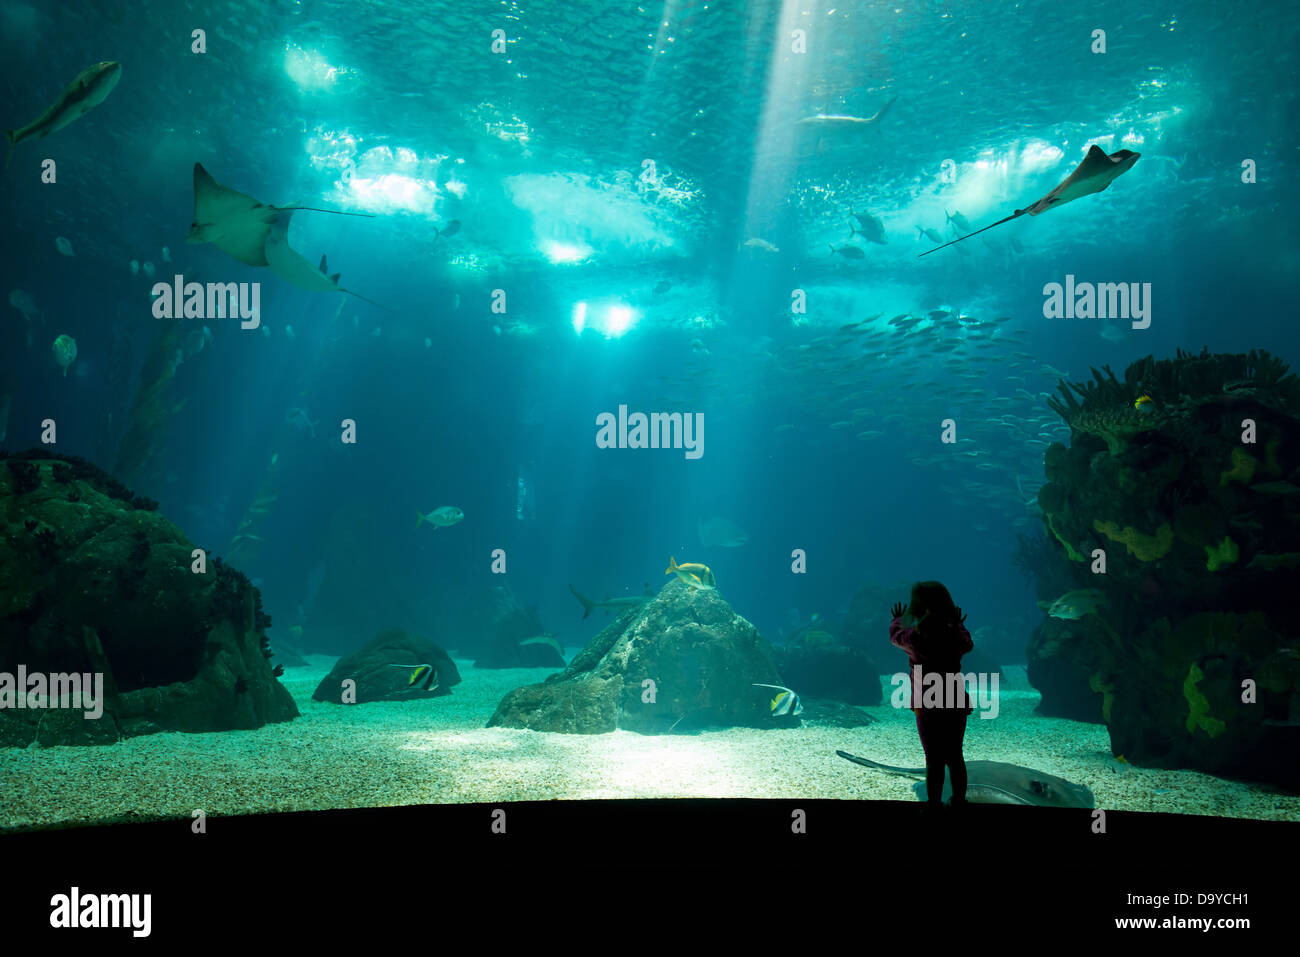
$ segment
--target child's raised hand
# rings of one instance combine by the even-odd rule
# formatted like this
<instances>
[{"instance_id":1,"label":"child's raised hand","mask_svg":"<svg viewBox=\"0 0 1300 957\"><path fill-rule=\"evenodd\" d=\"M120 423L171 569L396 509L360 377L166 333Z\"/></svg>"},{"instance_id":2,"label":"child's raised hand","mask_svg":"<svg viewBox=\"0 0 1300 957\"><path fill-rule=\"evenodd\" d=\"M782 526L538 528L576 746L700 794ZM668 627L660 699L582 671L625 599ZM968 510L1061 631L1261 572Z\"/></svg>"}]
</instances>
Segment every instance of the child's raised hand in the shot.
<instances>
[{"instance_id":1,"label":"child's raised hand","mask_svg":"<svg viewBox=\"0 0 1300 957\"><path fill-rule=\"evenodd\" d=\"M959 624L964 624L967 616L962 611L959 606L956 606L955 609L957 616L957 620Z\"/></svg>"},{"instance_id":2,"label":"child's raised hand","mask_svg":"<svg viewBox=\"0 0 1300 957\"><path fill-rule=\"evenodd\" d=\"M896 602L891 608L891 620L897 619L902 617L906 611L906 604Z\"/></svg>"}]
</instances>

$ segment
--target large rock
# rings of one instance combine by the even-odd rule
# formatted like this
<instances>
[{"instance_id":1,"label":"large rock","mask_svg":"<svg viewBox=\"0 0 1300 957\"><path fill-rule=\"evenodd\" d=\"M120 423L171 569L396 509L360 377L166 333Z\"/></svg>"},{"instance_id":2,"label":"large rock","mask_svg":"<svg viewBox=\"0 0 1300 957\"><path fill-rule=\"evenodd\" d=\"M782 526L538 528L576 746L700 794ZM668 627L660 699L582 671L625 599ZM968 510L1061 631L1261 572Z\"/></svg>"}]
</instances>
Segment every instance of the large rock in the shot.
<instances>
[{"instance_id":1,"label":"large rock","mask_svg":"<svg viewBox=\"0 0 1300 957\"><path fill-rule=\"evenodd\" d=\"M379 634L357 651L340 659L313 692L313 700L344 703L344 680L355 680L355 699L348 703L363 703L377 701L401 701L449 695L453 686L461 681L458 669L444 650L432 642L399 629L392 629ZM415 666L428 663L438 671L438 687L427 691L408 683Z\"/></svg>"},{"instance_id":2,"label":"large rock","mask_svg":"<svg viewBox=\"0 0 1300 957\"><path fill-rule=\"evenodd\" d=\"M775 649L777 665L784 684L802 696L830 699L854 705L874 705L882 702L882 691L878 666L866 652L838 645L814 646L792 645Z\"/></svg>"},{"instance_id":3,"label":"large rock","mask_svg":"<svg viewBox=\"0 0 1300 957\"><path fill-rule=\"evenodd\" d=\"M1192 768L1300 789L1296 717L1300 707L1300 652L1296 651L1294 576L1300 564L1300 379L1284 363L1262 351L1239 355L1180 354L1173 360L1143 359L1128 366L1122 381L1105 369L1083 384L1061 385L1061 397L1050 404L1072 428L1071 446L1053 444L1045 451L1046 482L1037 493L1059 580L1063 572L1070 587L1053 610L1076 620L1052 621L1036 630L1030 649L1029 677L1043 692L1043 711L1059 713L1099 710L1110 731L1112 750L1133 764ZM1085 606L1065 608L1079 593L1090 596ZM1105 554L1104 574L1094 566L1098 549Z\"/></svg>"},{"instance_id":4,"label":"large rock","mask_svg":"<svg viewBox=\"0 0 1300 957\"><path fill-rule=\"evenodd\" d=\"M203 574L191 571L193 543L155 509L155 503L137 497L90 463L40 450L0 455L0 671L14 675L22 664L28 674L95 673L103 675L104 713L100 720L84 719L82 710L0 709L0 745L98 744L157 731L202 732L252 728L297 717L297 708L272 669L259 593L241 573L217 559L210 559Z\"/></svg>"},{"instance_id":5,"label":"large rock","mask_svg":"<svg viewBox=\"0 0 1300 957\"><path fill-rule=\"evenodd\" d=\"M771 689L754 687L754 683L781 684L771 647L748 621L736 614L716 590L693 589L675 579L647 604L624 613L595 637L563 672L536 684L510 691L501 702L487 725L573 733L600 733L621 729L651 734L666 732L678 726L720 725L764 728L797 724L798 718L774 719L770 714Z\"/></svg>"},{"instance_id":6,"label":"large rock","mask_svg":"<svg viewBox=\"0 0 1300 957\"><path fill-rule=\"evenodd\" d=\"M474 663L476 668L564 667L564 658L553 646L544 642L529 642L529 639L547 636L535 606L522 606L507 585L500 585L493 588L488 596L485 623L478 631L479 648Z\"/></svg>"}]
</instances>

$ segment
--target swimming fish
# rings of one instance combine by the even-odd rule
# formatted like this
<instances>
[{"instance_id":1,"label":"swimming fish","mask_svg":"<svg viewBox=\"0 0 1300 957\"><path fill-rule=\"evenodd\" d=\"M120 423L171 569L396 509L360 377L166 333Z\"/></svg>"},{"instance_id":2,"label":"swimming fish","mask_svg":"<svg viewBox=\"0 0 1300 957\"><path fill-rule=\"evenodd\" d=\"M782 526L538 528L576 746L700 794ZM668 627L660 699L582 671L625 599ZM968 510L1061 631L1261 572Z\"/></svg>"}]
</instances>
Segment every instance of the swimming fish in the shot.
<instances>
[{"instance_id":1,"label":"swimming fish","mask_svg":"<svg viewBox=\"0 0 1300 957\"><path fill-rule=\"evenodd\" d=\"M373 217L369 214L298 206L278 207L263 203L217 182L200 163L195 163L193 172L194 202L194 218L185 240L187 244L212 243L228 255L249 266L268 266L265 249L273 224L277 222L281 213L299 209L351 216ZM283 225L286 232L288 225L287 219Z\"/></svg>"},{"instance_id":2,"label":"swimming fish","mask_svg":"<svg viewBox=\"0 0 1300 957\"><path fill-rule=\"evenodd\" d=\"M1134 406L1136 410L1144 414L1148 414L1154 411L1154 406L1152 396L1145 394L1138 397L1135 401Z\"/></svg>"},{"instance_id":3,"label":"swimming fish","mask_svg":"<svg viewBox=\"0 0 1300 957\"><path fill-rule=\"evenodd\" d=\"M803 707L796 693L785 687L771 684L753 683L753 686L776 689L778 693L770 702L770 712L773 717L790 716L799 716L803 711Z\"/></svg>"},{"instance_id":4,"label":"swimming fish","mask_svg":"<svg viewBox=\"0 0 1300 957\"><path fill-rule=\"evenodd\" d=\"M641 606L648 602L654 596L648 594L639 596L621 597L599 601L593 601L580 593L570 584L570 591L580 602L584 608L583 620L587 618L594 609L601 608L616 610L622 610Z\"/></svg>"},{"instance_id":5,"label":"swimming fish","mask_svg":"<svg viewBox=\"0 0 1300 957\"><path fill-rule=\"evenodd\" d=\"M741 245L742 248L758 249L765 252L774 253L778 253L781 251L775 245L761 238L753 237L744 241Z\"/></svg>"},{"instance_id":6,"label":"swimming fish","mask_svg":"<svg viewBox=\"0 0 1300 957\"><path fill-rule=\"evenodd\" d=\"M1047 194L1034 203L988 226L951 241L920 255L925 255L966 239L1026 214L1037 216L1051 209L1087 195L1105 190L1112 182L1135 164L1141 154L1128 150L1120 150L1115 153L1108 155L1096 145L1091 145L1084 159L1068 177Z\"/></svg>"},{"instance_id":7,"label":"swimming fish","mask_svg":"<svg viewBox=\"0 0 1300 957\"><path fill-rule=\"evenodd\" d=\"M449 237L454 235L459 232L461 225L460 220L452 220L441 230L435 229L435 239L439 237Z\"/></svg>"},{"instance_id":8,"label":"swimming fish","mask_svg":"<svg viewBox=\"0 0 1300 957\"><path fill-rule=\"evenodd\" d=\"M138 275L140 270L140 264L138 260L134 259L130 261L129 266L132 275Z\"/></svg>"},{"instance_id":9,"label":"swimming fish","mask_svg":"<svg viewBox=\"0 0 1300 957\"><path fill-rule=\"evenodd\" d=\"M264 245L265 262L274 273L294 285L310 291L335 291L347 293L381 308L386 308L340 285L340 274L329 275L326 258L323 254L316 268L303 256L288 245L287 232L295 209L281 209L271 224Z\"/></svg>"},{"instance_id":10,"label":"swimming fish","mask_svg":"<svg viewBox=\"0 0 1300 957\"><path fill-rule=\"evenodd\" d=\"M172 261L170 251L166 245L161 248L161 258L164 263L169 263Z\"/></svg>"},{"instance_id":11,"label":"swimming fish","mask_svg":"<svg viewBox=\"0 0 1300 957\"><path fill-rule=\"evenodd\" d=\"M520 647L532 645L545 645L552 648L563 658L564 654L564 647L554 634L548 633L531 637L520 640L517 644Z\"/></svg>"},{"instance_id":12,"label":"swimming fish","mask_svg":"<svg viewBox=\"0 0 1300 957\"><path fill-rule=\"evenodd\" d=\"M299 430L308 430L313 438L316 436L316 428L318 421L311 420L306 411L300 408L295 407L290 409L286 415L285 423Z\"/></svg>"},{"instance_id":13,"label":"swimming fish","mask_svg":"<svg viewBox=\"0 0 1300 957\"><path fill-rule=\"evenodd\" d=\"M406 669L412 669L407 684L407 690L413 690L417 688L426 691L436 691L440 687L438 671L427 663L416 665L394 665L390 666Z\"/></svg>"},{"instance_id":14,"label":"swimming fish","mask_svg":"<svg viewBox=\"0 0 1300 957\"><path fill-rule=\"evenodd\" d=\"M943 238L941 234L932 228L923 228L918 225L916 228L919 234L923 235L936 243L943 243Z\"/></svg>"},{"instance_id":15,"label":"swimming fish","mask_svg":"<svg viewBox=\"0 0 1300 957\"><path fill-rule=\"evenodd\" d=\"M1107 604L1107 600L1103 592L1098 589L1074 589L1049 603L1039 601L1038 606L1047 612L1049 616L1064 620L1078 620L1090 614L1094 614L1098 608Z\"/></svg>"},{"instance_id":16,"label":"swimming fish","mask_svg":"<svg viewBox=\"0 0 1300 957\"><path fill-rule=\"evenodd\" d=\"M62 334L55 339L52 348L56 363L62 370L63 377L67 377L67 369L77 357L77 348L75 340L70 336Z\"/></svg>"},{"instance_id":17,"label":"swimming fish","mask_svg":"<svg viewBox=\"0 0 1300 957\"><path fill-rule=\"evenodd\" d=\"M154 265L151 261L145 261L142 266L142 271L147 278L153 278L156 273L156 269Z\"/></svg>"},{"instance_id":18,"label":"swimming fish","mask_svg":"<svg viewBox=\"0 0 1300 957\"><path fill-rule=\"evenodd\" d=\"M812 125L832 127L846 127L869 126L879 122L897 99L896 95L890 99L878 112L870 117L864 118L848 115L822 114L805 117L797 121L799 125Z\"/></svg>"},{"instance_id":19,"label":"swimming fish","mask_svg":"<svg viewBox=\"0 0 1300 957\"><path fill-rule=\"evenodd\" d=\"M55 239L56 248L60 254L70 258L76 256L73 247L70 241L64 237L60 236Z\"/></svg>"},{"instance_id":20,"label":"swimming fish","mask_svg":"<svg viewBox=\"0 0 1300 957\"><path fill-rule=\"evenodd\" d=\"M668 292L672 287L671 281L666 280L662 280L653 288L653 295L662 295Z\"/></svg>"},{"instance_id":21,"label":"swimming fish","mask_svg":"<svg viewBox=\"0 0 1300 957\"><path fill-rule=\"evenodd\" d=\"M969 233L972 228L968 220L958 210L949 214L945 208L945 214L947 218L947 223L953 228L955 232L965 233Z\"/></svg>"},{"instance_id":22,"label":"swimming fish","mask_svg":"<svg viewBox=\"0 0 1300 957\"><path fill-rule=\"evenodd\" d=\"M855 229L850 224L850 239L855 235L861 235L865 240L882 245L887 244L887 240L884 227L880 220L868 213L858 214L851 209L851 216L858 220L861 228Z\"/></svg>"},{"instance_id":23,"label":"swimming fish","mask_svg":"<svg viewBox=\"0 0 1300 957\"><path fill-rule=\"evenodd\" d=\"M748 533L729 519L719 516L715 516L706 520L697 523L697 531L701 545L708 547L717 547L732 548L744 546L749 540Z\"/></svg>"},{"instance_id":24,"label":"swimming fish","mask_svg":"<svg viewBox=\"0 0 1300 957\"><path fill-rule=\"evenodd\" d=\"M839 254L846 258L858 260L865 258L865 252L859 247L846 244L837 248L833 244L829 247L832 255Z\"/></svg>"},{"instance_id":25,"label":"swimming fish","mask_svg":"<svg viewBox=\"0 0 1300 957\"><path fill-rule=\"evenodd\" d=\"M26 139L43 137L64 127L79 118L104 101L114 88L120 78L121 66L117 61L103 61L87 68L78 75L41 117L29 124L16 130L7 130L7 136L10 146L6 168L15 146Z\"/></svg>"},{"instance_id":26,"label":"swimming fish","mask_svg":"<svg viewBox=\"0 0 1300 957\"><path fill-rule=\"evenodd\" d=\"M711 571L704 565L696 566L708 574L702 574L684 567L677 564L674 557L670 557L670 565L665 571L665 575L676 574L678 578L693 589L698 588L704 590L714 590L714 585L707 583L712 577Z\"/></svg>"},{"instance_id":27,"label":"swimming fish","mask_svg":"<svg viewBox=\"0 0 1300 957\"><path fill-rule=\"evenodd\" d=\"M435 529L441 527L448 527L456 524L463 520L464 514L460 507L450 506L442 506L425 515L417 512L417 518L416 529L423 523L428 523Z\"/></svg>"}]
</instances>

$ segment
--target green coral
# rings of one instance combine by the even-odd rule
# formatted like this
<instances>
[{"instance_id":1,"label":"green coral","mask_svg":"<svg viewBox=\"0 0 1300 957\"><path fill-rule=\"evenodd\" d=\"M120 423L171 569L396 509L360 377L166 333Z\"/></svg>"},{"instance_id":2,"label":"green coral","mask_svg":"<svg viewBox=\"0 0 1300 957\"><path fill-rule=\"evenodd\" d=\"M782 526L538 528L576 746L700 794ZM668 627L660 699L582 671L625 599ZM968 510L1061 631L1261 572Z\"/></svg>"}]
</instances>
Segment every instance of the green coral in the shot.
<instances>
[{"instance_id":1,"label":"green coral","mask_svg":"<svg viewBox=\"0 0 1300 957\"><path fill-rule=\"evenodd\" d=\"M1226 486L1233 482L1248 484L1252 480L1259 465L1258 461L1241 447L1234 447L1231 452L1230 457L1231 466L1220 473L1220 486Z\"/></svg>"},{"instance_id":2,"label":"green coral","mask_svg":"<svg viewBox=\"0 0 1300 957\"><path fill-rule=\"evenodd\" d=\"M1229 536L1225 536L1220 544L1216 546L1204 546L1207 556L1206 569L1212 572L1216 571L1225 566L1236 562L1239 557L1239 549L1237 545Z\"/></svg>"},{"instance_id":3,"label":"green coral","mask_svg":"<svg viewBox=\"0 0 1300 957\"><path fill-rule=\"evenodd\" d=\"M1111 717L1111 711L1114 700L1114 683L1103 679L1100 672L1092 674L1089 681L1092 692L1103 694L1102 715L1104 721L1109 724Z\"/></svg>"},{"instance_id":4,"label":"green coral","mask_svg":"<svg viewBox=\"0 0 1300 957\"><path fill-rule=\"evenodd\" d=\"M1126 526L1121 530L1116 522L1094 520L1094 529L1113 541L1125 544L1127 551L1145 563L1161 558L1169 552L1173 543L1173 529L1168 523L1161 524L1154 536L1147 535L1130 526Z\"/></svg>"},{"instance_id":5,"label":"green coral","mask_svg":"<svg viewBox=\"0 0 1300 957\"><path fill-rule=\"evenodd\" d=\"M1052 517L1048 517L1046 523L1049 530L1056 539L1065 549L1070 560L1081 562L1086 560L1084 555L1076 549L1065 539L1061 535L1054 526Z\"/></svg>"},{"instance_id":6,"label":"green coral","mask_svg":"<svg viewBox=\"0 0 1300 957\"><path fill-rule=\"evenodd\" d=\"M1197 685L1204 678L1204 674L1198 663L1193 662L1183 685L1183 693L1189 705L1189 715L1186 721L1187 733L1192 734L1198 728L1205 731L1211 738L1215 738L1226 729L1226 723L1209 715L1209 701Z\"/></svg>"}]
</instances>

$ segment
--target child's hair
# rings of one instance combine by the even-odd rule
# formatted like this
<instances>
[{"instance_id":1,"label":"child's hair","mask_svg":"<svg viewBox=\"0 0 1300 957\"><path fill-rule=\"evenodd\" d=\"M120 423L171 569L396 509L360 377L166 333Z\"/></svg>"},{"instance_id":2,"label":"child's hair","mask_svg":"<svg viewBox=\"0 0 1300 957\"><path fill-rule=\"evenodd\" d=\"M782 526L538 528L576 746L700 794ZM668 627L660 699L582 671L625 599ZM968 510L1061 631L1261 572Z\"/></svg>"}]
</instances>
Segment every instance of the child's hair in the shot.
<instances>
[{"instance_id":1,"label":"child's hair","mask_svg":"<svg viewBox=\"0 0 1300 957\"><path fill-rule=\"evenodd\" d=\"M913 584L909 611L914 621L918 623L925 618L925 629L936 631L944 627L950 627L957 622L957 611L950 594L944 585L937 581L924 581Z\"/></svg>"}]
</instances>

